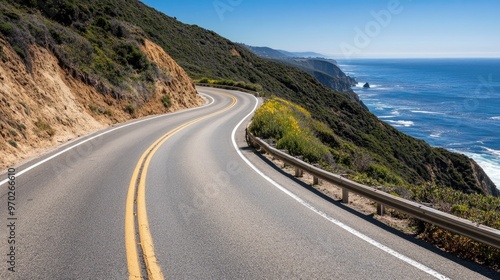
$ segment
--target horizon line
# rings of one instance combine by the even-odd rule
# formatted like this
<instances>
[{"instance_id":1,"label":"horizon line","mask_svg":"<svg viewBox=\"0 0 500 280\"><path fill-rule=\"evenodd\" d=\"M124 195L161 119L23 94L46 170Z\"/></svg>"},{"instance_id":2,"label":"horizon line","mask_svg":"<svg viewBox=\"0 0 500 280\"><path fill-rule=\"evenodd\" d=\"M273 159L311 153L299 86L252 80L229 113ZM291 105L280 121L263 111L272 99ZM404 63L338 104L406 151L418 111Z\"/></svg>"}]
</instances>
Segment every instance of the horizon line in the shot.
<instances>
[{"instance_id":1,"label":"horizon line","mask_svg":"<svg viewBox=\"0 0 500 280\"><path fill-rule=\"evenodd\" d=\"M500 59L500 56L488 57L473 57L475 56L467 57L361 57L347 58L343 58L327 55L324 56L336 60L346 60L367 59Z\"/></svg>"}]
</instances>

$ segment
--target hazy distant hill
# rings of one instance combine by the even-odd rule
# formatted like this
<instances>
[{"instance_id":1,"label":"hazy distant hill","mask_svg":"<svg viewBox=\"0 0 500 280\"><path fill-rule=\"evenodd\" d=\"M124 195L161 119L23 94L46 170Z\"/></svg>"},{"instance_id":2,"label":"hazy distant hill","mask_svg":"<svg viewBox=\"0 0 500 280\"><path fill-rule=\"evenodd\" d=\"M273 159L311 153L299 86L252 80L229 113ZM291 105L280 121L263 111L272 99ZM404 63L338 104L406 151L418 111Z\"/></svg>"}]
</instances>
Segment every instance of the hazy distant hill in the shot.
<instances>
[{"instance_id":1,"label":"hazy distant hill","mask_svg":"<svg viewBox=\"0 0 500 280\"><path fill-rule=\"evenodd\" d=\"M302 58L318 58L329 59L328 56L326 56L322 54L314 52L291 52L283 50L278 50L282 53L283 53L289 57ZM333 59L332 61L334 61Z\"/></svg>"},{"instance_id":2,"label":"hazy distant hill","mask_svg":"<svg viewBox=\"0 0 500 280\"><path fill-rule=\"evenodd\" d=\"M257 55L261 57L270 58L318 58L330 60L334 63L336 63L335 60L330 59L325 55L314 52L289 52L289 51L273 49L269 47L260 47L252 46L244 44L240 44L245 47Z\"/></svg>"},{"instance_id":3,"label":"hazy distant hill","mask_svg":"<svg viewBox=\"0 0 500 280\"><path fill-rule=\"evenodd\" d=\"M256 47L243 44L242 45L257 55L261 57L268 58L285 58L292 57L290 52L288 54L283 51L278 50L267 47Z\"/></svg>"},{"instance_id":4,"label":"hazy distant hill","mask_svg":"<svg viewBox=\"0 0 500 280\"><path fill-rule=\"evenodd\" d=\"M256 47L243 44L242 45L260 57L271 59L278 62L286 64L304 71L316 78L322 84L333 90L346 93L352 99L359 101L359 97L350 88L356 84L355 79L348 76L337 66L335 60L326 58L320 54L312 52L305 52L297 53L274 49L267 47Z\"/></svg>"}]
</instances>

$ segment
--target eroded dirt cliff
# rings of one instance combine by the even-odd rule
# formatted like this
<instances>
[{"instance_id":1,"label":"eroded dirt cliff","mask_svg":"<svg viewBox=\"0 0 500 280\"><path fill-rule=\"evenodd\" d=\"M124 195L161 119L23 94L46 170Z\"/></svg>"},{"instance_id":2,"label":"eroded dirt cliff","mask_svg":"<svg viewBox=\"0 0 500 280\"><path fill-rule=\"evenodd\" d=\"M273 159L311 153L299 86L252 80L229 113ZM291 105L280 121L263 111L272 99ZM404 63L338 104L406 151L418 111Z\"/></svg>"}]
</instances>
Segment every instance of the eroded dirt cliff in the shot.
<instances>
[{"instance_id":1,"label":"eroded dirt cliff","mask_svg":"<svg viewBox=\"0 0 500 280\"><path fill-rule=\"evenodd\" d=\"M162 77L156 80L154 94L148 99L131 104L130 100L120 100L104 94L74 77L60 66L56 56L48 50L34 44L27 50L32 58L32 66L29 70L23 60L5 40L0 40L0 170L7 168L69 140L115 123L149 115L169 112L201 105L203 101L196 91L193 82L176 62L157 45L145 39L142 50L151 62L155 63L161 71Z\"/></svg>"}]
</instances>

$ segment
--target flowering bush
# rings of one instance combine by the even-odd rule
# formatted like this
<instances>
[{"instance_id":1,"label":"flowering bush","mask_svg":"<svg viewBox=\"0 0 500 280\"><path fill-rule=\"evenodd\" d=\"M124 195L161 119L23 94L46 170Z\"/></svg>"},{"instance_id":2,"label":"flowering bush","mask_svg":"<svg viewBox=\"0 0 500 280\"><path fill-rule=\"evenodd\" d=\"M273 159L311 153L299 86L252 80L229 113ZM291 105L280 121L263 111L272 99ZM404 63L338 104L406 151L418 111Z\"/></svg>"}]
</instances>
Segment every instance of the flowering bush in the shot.
<instances>
[{"instance_id":1,"label":"flowering bush","mask_svg":"<svg viewBox=\"0 0 500 280\"><path fill-rule=\"evenodd\" d=\"M303 156L306 161L313 163L328 163L331 156L330 149L316 137L310 127L310 123L313 121L309 112L300 106L279 98L273 98L264 103L257 111L249 130L260 137L268 139L275 139L277 142L276 147L279 149L286 149L291 155L298 156Z\"/></svg>"}]
</instances>

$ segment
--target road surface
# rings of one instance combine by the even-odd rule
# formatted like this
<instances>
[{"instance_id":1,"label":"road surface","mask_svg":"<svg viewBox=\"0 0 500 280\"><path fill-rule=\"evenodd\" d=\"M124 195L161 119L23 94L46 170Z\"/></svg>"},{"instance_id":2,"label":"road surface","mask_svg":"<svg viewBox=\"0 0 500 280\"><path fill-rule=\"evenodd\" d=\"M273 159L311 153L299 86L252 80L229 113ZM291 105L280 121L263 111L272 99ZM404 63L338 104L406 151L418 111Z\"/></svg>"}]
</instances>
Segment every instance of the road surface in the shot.
<instances>
[{"instance_id":1,"label":"road surface","mask_svg":"<svg viewBox=\"0 0 500 280\"><path fill-rule=\"evenodd\" d=\"M279 171L246 147L244 129L258 101L251 95L233 91L199 88L209 102L205 107L140 120L110 128L73 141L37 159L15 168L15 212L9 215L7 174L2 174L0 219L6 225L1 229L0 251L3 256L0 279L127 279L131 276L160 277L171 279L458 279L486 279L500 276L470 263L463 262L385 227L368 217L353 211L339 203L325 199ZM7 225L15 223L14 236ZM14 263L7 262L13 257L9 255L13 250L15 254ZM15 248L11 248L10 240L15 240Z\"/></svg>"}]
</instances>

